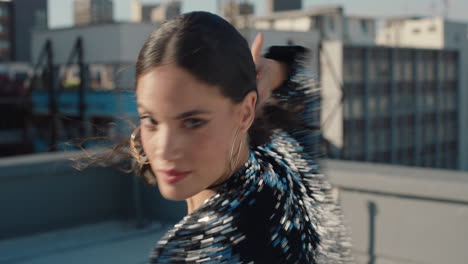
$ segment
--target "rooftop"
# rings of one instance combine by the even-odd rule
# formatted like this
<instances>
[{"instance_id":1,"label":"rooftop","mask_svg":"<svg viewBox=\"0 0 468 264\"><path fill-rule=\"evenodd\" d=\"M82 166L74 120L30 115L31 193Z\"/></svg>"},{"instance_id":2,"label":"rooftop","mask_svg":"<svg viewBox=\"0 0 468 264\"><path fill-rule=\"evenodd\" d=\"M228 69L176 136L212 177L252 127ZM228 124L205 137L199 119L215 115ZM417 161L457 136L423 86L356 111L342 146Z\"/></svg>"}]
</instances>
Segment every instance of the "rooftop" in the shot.
<instances>
[{"instance_id":1,"label":"rooftop","mask_svg":"<svg viewBox=\"0 0 468 264\"><path fill-rule=\"evenodd\" d=\"M146 263L153 246L164 233L185 214L185 204L167 201L160 196L156 188L143 185L137 178L112 168L91 167L83 171L75 171L71 166L71 159L82 156L82 152L68 152L30 155L0 159L0 207L2 211L0 230L0 263L40 264L73 263ZM468 172L463 172L334 160L323 160L322 170L334 185L336 197L341 201L345 217L345 223L350 227L354 253L358 263L365 263L372 259L377 263L463 263L468 257L468 252L464 249L468 243Z\"/></svg>"}]
</instances>

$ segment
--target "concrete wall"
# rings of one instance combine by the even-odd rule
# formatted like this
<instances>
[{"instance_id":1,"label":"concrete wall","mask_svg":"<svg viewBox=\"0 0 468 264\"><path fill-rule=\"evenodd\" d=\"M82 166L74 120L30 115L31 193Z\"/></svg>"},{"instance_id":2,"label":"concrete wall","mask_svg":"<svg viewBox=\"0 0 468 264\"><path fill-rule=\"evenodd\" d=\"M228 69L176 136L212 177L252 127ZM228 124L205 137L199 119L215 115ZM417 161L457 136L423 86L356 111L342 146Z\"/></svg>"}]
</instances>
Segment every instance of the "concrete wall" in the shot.
<instances>
[{"instance_id":1,"label":"concrete wall","mask_svg":"<svg viewBox=\"0 0 468 264\"><path fill-rule=\"evenodd\" d=\"M335 40L343 40L345 29L345 24L346 20L344 16L341 14L329 14L323 16L322 25L323 39L326 40L330 41Z\"/></svg>"},{"instance_id":2,"label":"concrete wall","mask_svg":"<svg viewBox=\"0 0 468 264\"><path fill-rule=\"evenodd\" d=\"M47 39L51 39L53 47L54 59L54 64L62 64L66 63L69 57L76 39L81 36L83 38L84 52L84 59L85 63L127 63L136 62L138 54L144 42L152 31L156 29L157 25L151 24L142 24L123 23L119 24L106 24L53 30L39 31L34 31L32 39L32 52L33 62L37 62L39 56L45 44Z\"/></svg>"},{"instance_id":3,"label":"concrete wall","mask_svg":"<svg viewBox=\"0 0 468 264\"><path fill-rule=\"evenodd\" d=\"M444 47L444 23L443 18L427 18L425 19L411 19L395 22L389 27L383 28L377 33L376 42L377 44L382 45L410 47L431 48L439 49Z\"/></svg>"},{"instance_id":4,"label":"concrete wall","mask_svg":"<svg viewBox=\"0 0 468 264\"><path fill-rule=\"evenodd\" d=\"M365 19L357 17L345 17L345 36L344 41L348 43L355 44L364 44L371 45L375 43L376 29L375 20L369 19ZM365 23L366 30L365 31L361 23Z\"/></svg>"},{"instance_id":5,"label":"concrete wall","mask_svg":"<svg viewBox=\"0 0 468 264\"><path fill-rule=\"evenodd\" d=\"M138 178L115 169L98 167L91 167L82 171L78 171L73 168L70 159L82 156L83 152L76 152L39 154L0 159L0 231L0 240L12 237L32 235L31 234L114 219L129 220L133 219L140 222L155 219L161 222L167 221L173 222L180 218L185 212L185 204L167 201L160 196L157 188L144 185Z\"/></svg>"},{"instance_id":6,"label":"concrete wall","mask_svg":"<svg viewBox=\"0 0 468 264\"><path fill-rule=\"evenodd\" d=\"M310 30L310 26L311 20L309 17L299 17L297 18L290 18L278 19L272 22L272 29L278 30L282 30L299 31L306 32Z\"/></svg>"},{"instance_id":7,"label":"concrete wall","mask_svg":"<svg viewBox=\"0 0 468 264\"><path fill-rule=\"evenodd\" d=\"M322 96L321 125L324 137L332 144L336 147L341 149L343 146L343 104L341 104L341 99L343 95L341 88L343 81L343 46L341 41L323 41L320 53L320 80Z\"/></svg>"},{"instance_id":8,"label":"concrete wall","mask_svg":"<svg viewBox=\"0 0 468 264\"><path fill-rule=\"evenodd\" d=\"M468 258L468 252L466 248L468 241L468 173L445 170L424 169L376 164L327 160L324 164L326 174L339 190L340 197L347 222L352 232L353 247L358 263L372 263L376 264L387 263L465 263Z\"/></svg>"}]
</instances>

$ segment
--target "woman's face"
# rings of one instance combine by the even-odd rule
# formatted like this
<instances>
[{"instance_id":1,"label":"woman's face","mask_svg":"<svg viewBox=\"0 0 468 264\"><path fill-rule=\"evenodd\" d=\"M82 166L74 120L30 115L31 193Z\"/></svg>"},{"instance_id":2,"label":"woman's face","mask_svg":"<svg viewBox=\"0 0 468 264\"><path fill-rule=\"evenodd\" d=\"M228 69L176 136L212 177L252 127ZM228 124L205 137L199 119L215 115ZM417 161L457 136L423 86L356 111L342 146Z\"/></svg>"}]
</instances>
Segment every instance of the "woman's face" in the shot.
<instances>
[{"instance_id":1,"label":"woman's face","mask_svg":"<svg viewBox=\"0 0 468 264\"><path fill-rule=\"evenodd\" d=\"M209 85L196 79L188 72L172 64L168 64L153 69L139 78L137 85L137 94L138 111L141 121L141 138L144 151L148 158L161 193L165 198L173 200L183 200L193 196L225 177L228 169L230 153L237 129L239 134L235 144L239 144L253 120L255 102L255 98L249 103L234 104L227 98L222 95L217 87Z\"/></svg>"}]
</instances>

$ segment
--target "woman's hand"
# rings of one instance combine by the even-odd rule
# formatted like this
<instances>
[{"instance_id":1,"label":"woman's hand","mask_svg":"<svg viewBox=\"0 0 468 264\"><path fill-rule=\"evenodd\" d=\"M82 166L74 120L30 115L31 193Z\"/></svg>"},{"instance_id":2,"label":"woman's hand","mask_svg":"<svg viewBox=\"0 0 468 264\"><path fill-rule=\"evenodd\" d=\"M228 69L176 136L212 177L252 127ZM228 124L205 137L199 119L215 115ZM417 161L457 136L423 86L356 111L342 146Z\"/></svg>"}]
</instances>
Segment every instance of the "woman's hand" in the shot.
<instances>
[{"instance_id":1,"label":"woman's hand","mask_svg":"<svg viewBox=\"0 0 468 264\"><path fill-rule=\"evenodd\" d=\"M264 40L262 33L258 33L255 39L252 44L251 50L255 65L256 65L257 77L257 87L259 95L257 111L257 115L261 115L263 107L265 103L269 98L273 90L279 87L284 81L287 77L287 66L277 61L265 58L261 56L261 52Z\"/></svg>"}]
</instances>

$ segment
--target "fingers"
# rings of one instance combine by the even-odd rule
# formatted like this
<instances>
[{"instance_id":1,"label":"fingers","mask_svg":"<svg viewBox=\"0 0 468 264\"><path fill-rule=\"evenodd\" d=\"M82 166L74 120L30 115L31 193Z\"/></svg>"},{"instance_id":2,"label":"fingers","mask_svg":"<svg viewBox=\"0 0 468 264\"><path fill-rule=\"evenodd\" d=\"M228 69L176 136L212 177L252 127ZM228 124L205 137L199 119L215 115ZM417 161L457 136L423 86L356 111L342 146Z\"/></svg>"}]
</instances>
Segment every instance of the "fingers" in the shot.
<instances>
[{"instance_id":1,"label":"fingers","mask_svg":"<svg viewBox=\"0 0 468 264\"><path fill-rule=\"evenodd\" d=\"M264 40L263 35L262 33L258 33L255 38L252 44L251 49L252 55L255 63L256 63L260 60L261 56L261 53Z\"/></svg>"}]
</instances>

